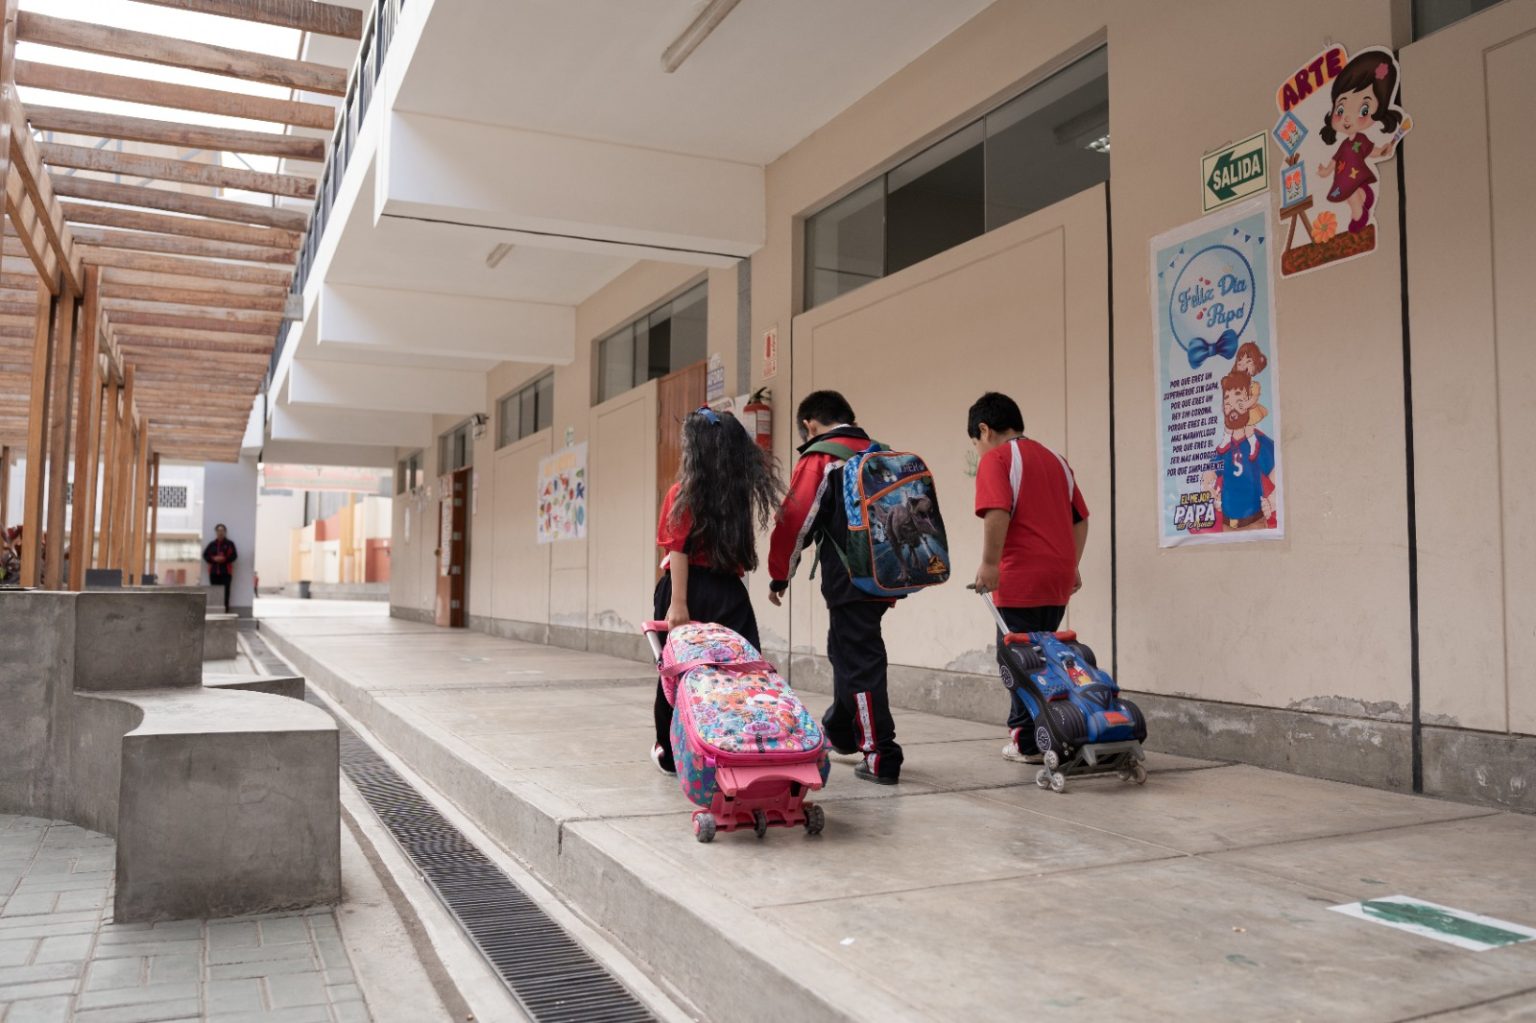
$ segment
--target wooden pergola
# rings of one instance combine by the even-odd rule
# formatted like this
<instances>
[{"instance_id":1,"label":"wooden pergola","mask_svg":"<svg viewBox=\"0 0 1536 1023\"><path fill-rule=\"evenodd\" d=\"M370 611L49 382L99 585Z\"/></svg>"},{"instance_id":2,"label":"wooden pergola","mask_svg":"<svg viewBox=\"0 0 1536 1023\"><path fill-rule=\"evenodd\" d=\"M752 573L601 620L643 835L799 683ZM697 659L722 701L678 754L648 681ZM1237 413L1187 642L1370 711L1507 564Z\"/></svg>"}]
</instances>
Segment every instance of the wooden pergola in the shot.
<instances>
[{"instance_id":1,"label":"wooden pergola","mask_svg":"<svg viewBox=\"0 0 1536 1023\"><path fill-rule=\"evenodd\" d=\"M153 569L160 460L235 461L280 331L317 184L311 175L257 171L208 161L124 151L119 142L177 147L172 151L252 154L323 163L331 141L287 129L333 129L337 111L327 104L264 97L14 59L18 40L337 96L347 93L348 69L19 11L18 0L0 0L5 9L0 51L0 177L6 189L0 256L0 518L7 509L10 468L18 454L25 456L21 585L83 589L86 568L117 568L131 584ZM354 39L363 35L362 12L313 0L135 0L146 3ZM206 126L20 103L16 86L280 124L282 133ZM175 190L177 185L236 189L304 202L261 204ZM55 133L99 141L95 146L44 141ZM67 535L68 573L54 552ZM77 491L65 498L71 474Z\"/></svg>"}]
</instances>

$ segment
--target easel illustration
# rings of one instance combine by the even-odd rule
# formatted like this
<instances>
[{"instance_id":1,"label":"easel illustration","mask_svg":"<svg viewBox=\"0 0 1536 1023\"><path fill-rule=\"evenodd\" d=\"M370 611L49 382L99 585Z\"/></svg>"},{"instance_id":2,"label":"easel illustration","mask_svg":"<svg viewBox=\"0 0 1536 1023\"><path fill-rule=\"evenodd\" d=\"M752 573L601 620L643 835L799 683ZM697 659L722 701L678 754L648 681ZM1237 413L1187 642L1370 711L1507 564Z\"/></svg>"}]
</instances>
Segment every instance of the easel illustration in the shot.
<instances>
[{"instance_id":1,"label":"easel illustration","mask_svg":"<svg viewBox=\"0 0 1536 1023\"><path fill-rule=\"evenodd\" d=\"M1294 238L1299 220L1306 233L1306 244L1311 244L1313 239L1313 228L1307 213L1313 206L1313 199L1310 194L1290 205L1282 205L1279 213L1282 219L1290 221L1284 253L1290 253L1294 247ZM1284 160L1287 167L1293 166L1300 161L1299 155L1293 154Z\"/></svg>"}]
</instances>

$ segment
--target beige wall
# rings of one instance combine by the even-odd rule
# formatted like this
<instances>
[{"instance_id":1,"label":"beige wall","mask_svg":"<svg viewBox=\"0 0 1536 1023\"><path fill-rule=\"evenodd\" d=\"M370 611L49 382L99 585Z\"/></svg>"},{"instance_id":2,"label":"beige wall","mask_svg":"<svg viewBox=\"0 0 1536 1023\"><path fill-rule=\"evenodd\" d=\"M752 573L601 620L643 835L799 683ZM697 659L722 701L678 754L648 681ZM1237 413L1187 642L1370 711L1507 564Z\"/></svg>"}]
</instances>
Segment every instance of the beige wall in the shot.
<instances>
[{"instance_id":1,"label":"beige wall","mask_svg":"<svg viewBox=\"0 0 1536 1023\"><path fill-rule=\"evenodd\" d=\"M1135 689L1235 703L1404 721L1411 697L1397 176L1389 164L1378 190L1379 249L1368 257L1274 285L1284 402L1288 538L1275 542L1163 550L1157 547L1156 438L1148 268L1150 237L1197 218L1199 155L1274 124L1273 84L1330 40L1352 47L1407 42L1407 0L1301 0L1249 32L1235 33L1229 4L1100 0L1054 3L1001 0L774 163L767 170L767 244L751 259L753 351L764 330L777 325L783 350L774 389L777 456L791 463L793 403L813 386L844 388L874 432L934 463L956 558L954 586L912 599L894 613L893 662L930 668L987 671L989 629L960 587L974 570L979 539L964 469L963 411L977 393L999 385L1019 397L1032 433L1070 457L1094 512L1084 585L1072 621L1107 663L1114 630L1121 683ZM557 369L554 429L499 452L479 447L480 507L472 525L471 615L622 633L647 614L653 575L655 385L593 407L592 345L596 338L700 279L696 268L642 262L578 308L576 362ZM799 316L799 219L1105 40L1109 45L1113 166L1106 240L1102 192L1084 194ZM1449 399L1475 385L1487 401L1430 412L1429 423L1457 425L1435 452L1451 474L1462 451L1480 451L1472 489L1486 494L1516 478L1497 464L1521 456L1518 444L1489 459L1488 435L1522 436L1531 419L1528 308L1500 306L1500 346L1465 360L1446 356L1421 375ZM1477 643L1531 658L1531 544L1507 528L1496 558L1486 537L1477 562L1445 596L1443 631L1480 620ZM538 457L565 444L588 440L592 482L589 540L540 547L532 542L532 490ZM1426 687L1427 708L1473 727L1536 730L1536 698L1507 684L1490 652L1475 661L1491 680L1462 711L1466 673L1445 667ZM788 612L769 607L761 574L750 580L767 646L815 653L824 641L816 586L801 573ZM419 516L409 545L401 541L397 501L394 603L431 608L430 535ZM735 272L711 271L709 339L735 381ZM1446 503L1426 555L1426 573L1455 562L1463 551ZM1504 275L1530 274L1529 226L1496 236ZM1425 113L1451 123L1412 77L1405 83L1417 145L1431 133ZM489 376L486 413L497 398L544 367L504 365ZM1477 580L1497 567L1514 597L1493 599ZM1495 189L1528 163L1515 150L1493 175ZM1117 605L1109 606L1111 520L1115 525ZM1494 383L1494 357L1523 375ZM1520 494L1510 490L1501 514L1514 523ZM1115 464L1113 502L1109 467L1111 413ZM890 369L884 381L868 375L871 364ZM435 434L421 443L435 462ZM410 556L426 537L427 559Z\"/></svg>"}]
</instances>

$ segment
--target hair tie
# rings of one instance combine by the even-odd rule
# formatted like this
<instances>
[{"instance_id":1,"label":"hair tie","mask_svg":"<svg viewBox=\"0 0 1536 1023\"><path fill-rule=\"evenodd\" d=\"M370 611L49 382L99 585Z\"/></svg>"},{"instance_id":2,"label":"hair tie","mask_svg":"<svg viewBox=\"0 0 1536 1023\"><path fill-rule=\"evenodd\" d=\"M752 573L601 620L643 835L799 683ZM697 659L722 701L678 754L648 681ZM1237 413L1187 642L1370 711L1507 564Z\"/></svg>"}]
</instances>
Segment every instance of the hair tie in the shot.
<instances>
[{"instance_id":1,"label":"hair tie","mask_svg":"<svg viewBox=\"0 0 1536 1023\"><path fill-rule=\"evenodd\" d=\"M721 421L719 415L711 408L707 405L703 405L697 410L697 414L703 417L709 424L719 426Z\"/></svg>"},{"instance_id":2,"label":"hair tie","mask_svg":"<svg viewBox=\"0 0 1536 1023\"><path fill-rule=\"evenodd\" d=\"M1382 80L1386 78L1390 69L1389 63L1384 61L1376 66L1375 73L1376 80Z\"/></svg>"}]
</instances>

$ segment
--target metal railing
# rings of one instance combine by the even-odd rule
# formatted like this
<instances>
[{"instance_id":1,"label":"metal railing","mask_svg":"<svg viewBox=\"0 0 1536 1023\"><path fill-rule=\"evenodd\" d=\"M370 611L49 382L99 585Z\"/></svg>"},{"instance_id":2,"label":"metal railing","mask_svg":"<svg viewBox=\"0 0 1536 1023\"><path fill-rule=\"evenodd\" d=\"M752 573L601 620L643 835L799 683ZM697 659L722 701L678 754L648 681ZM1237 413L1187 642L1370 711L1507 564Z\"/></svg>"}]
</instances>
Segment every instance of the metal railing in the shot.
<instances>
[{"instance_id":1,"label":"metal railing","mask_svg":"<svg viewBox=\"0 0 1536 1023\"><path fill-rule=\"evenodd\" d=\"M356 146L358 131L369 109L405 0L375 0L367 18L357 58L350 73L344 101L338 108L338 116L319 183L312 213L302 244L298 250L291 293L302 297L341 184ZM269 386L286 348L289 331L286 325L279 335L270 361L267 381Z\"/></svg>"}]
</instances>

